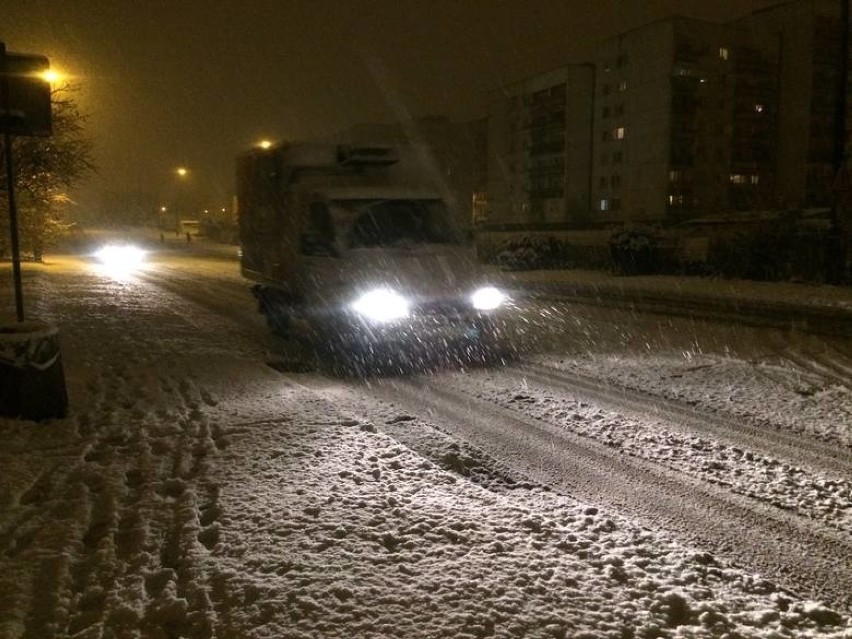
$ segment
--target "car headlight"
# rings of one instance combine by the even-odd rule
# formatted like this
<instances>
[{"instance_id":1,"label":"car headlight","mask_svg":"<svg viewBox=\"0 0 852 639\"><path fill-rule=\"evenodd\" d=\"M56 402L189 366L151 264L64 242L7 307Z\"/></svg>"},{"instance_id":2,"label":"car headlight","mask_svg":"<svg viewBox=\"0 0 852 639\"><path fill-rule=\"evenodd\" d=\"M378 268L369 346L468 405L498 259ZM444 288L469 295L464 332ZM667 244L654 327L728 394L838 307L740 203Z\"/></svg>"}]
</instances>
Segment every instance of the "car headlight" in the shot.
<instances>
[{"instance_id":1,"label":"car headlight","mask_svg":"<svg viewBox=\"0 0 852 639\"><path fill-rule=\"evenodd\" d=\"M507 296L496 288L489 286L478 289L471 295L471 301L475 309L480 310L492 310L498 307L506 301Z\"/></svg>"},{"instance_id":2,"label":"car headlight","mask_svg":"<svg viewBox=\"0 0 852 639\"><path fill-rule=\"evenodd\" d=\"M146 252L138 247L131 245L106 245L100 249L94 254L100 263L102 271L111 276L126 276L140 269L143 265L145 260Z\"/></svg>"},{"instance_id":3,"label":"car headlight","mask_svg":"<svg viewBox=\"0 0 852 639\"><path fill-rule=\"evenodd\" d=\"M407 300L396 292L386 289L377 289L364 294L352 304L352 309L361 315L378 322L386 322L406 317L409 313L409 305Z\"/></svg>"}]
</instances>

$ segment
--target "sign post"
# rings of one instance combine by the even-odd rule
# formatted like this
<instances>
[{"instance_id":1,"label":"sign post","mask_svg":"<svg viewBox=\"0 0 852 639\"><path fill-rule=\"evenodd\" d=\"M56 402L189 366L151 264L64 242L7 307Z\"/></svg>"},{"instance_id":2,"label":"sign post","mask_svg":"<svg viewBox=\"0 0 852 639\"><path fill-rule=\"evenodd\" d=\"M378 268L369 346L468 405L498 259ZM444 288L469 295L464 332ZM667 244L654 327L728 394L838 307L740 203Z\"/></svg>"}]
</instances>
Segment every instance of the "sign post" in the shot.
<instances>
[{"instance_id":1,"label":"sign post","mask_svg":"<svg viewBox=\"0 0 852 639\"><path fill-rule=\"evenodd\" d=\"M45 56L7 54L4 43L0 43L0 132L3 136L4 158L17 318L17 324L0 327L0 415L35 420L65 417L68 401L57 328L40 322L24 322L24 310L18 225L18 214L15 196L15 174L13 162L13 136L49 136L51 132L51 105L50 84L44 76L50 65Z\"/></svg>"},{"instance_id":2,"label":"sign post","mask_svg":"<svg viewBox=\"0 0 852 639\"><path fill-rule=\"evenodd\" d=\"M17 208L15 196L15 177L12 144L14 135L51 135L51 123L50 84L41 75L50 67L47 58L43 56L7 54L4 43L0 43L0 129L3 135L4 158L9 216L10 243L12 255L17 321L24 322L24 312Z\"/></svg>"}]
</instances>

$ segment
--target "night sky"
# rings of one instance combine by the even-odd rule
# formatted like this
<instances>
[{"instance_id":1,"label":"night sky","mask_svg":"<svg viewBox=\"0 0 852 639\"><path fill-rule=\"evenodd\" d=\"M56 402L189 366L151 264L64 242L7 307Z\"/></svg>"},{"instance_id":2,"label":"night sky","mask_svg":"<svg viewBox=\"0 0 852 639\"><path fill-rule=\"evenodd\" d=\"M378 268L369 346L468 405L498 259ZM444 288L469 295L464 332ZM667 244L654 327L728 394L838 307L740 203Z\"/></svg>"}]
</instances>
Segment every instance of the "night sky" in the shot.
<instances>
[{"instance_id":1,"label":"night sky","mask_svg":"<svg viewBox=\"0 0 852 639\"><path fill-rule=\"evenodd\" d=\"M356 123L428 115L446 115L456 120L484 117L487 90L564 64L586 61L596 41L674 13L721 22L779 2L770 0L643 1L593 0L263 0L202 2L191 0L0 0L0 37L12 52L48 54L54 67L69 74L81 86L80 103L90 117L88 126L95 141L99 172L76 195L83 206L93 202L101 189L140 190L159 196L170 188L177 165L190 167L197 187L209 193L213 205L230 203L234 155L261 138L294 139L327 134Z\"/></svg>"}]
</instances>

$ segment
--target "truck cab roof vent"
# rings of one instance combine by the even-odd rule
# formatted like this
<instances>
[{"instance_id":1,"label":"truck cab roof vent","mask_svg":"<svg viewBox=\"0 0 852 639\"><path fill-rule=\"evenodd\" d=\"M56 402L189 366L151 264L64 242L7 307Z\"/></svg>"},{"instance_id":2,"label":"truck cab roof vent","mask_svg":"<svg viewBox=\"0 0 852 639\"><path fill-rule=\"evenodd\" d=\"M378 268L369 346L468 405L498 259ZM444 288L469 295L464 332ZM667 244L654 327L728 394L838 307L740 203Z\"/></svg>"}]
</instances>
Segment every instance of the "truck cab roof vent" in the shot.
<instances>
[{"instance_id":1,"label":"truck cab roof vent","mask_svg":"<svg viewBox=\"0 0 852 639\"><path fill-rule=\"evenodd\" d=\"M372 146L361 146L339 145L337 154L338 158L338 163L343 166L350 166L354 167L363 166L388 166L398 162L398 158L392 147Z\"/></svg>"}]
</instances>

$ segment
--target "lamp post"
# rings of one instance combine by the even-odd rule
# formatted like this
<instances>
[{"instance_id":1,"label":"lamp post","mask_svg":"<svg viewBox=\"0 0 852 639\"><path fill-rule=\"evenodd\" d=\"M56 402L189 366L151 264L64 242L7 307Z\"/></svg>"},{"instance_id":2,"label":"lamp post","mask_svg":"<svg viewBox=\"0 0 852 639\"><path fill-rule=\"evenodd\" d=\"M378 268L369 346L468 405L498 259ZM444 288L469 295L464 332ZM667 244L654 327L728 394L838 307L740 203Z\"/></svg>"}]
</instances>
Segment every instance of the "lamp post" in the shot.
<instances>
[{"instance_id":1,"label":"lamp post","mask_svg":"<svg viewBox=\"0 0 852 639\"><path fill-rule=\"evenodd\" d=\"M179 166L173 171L177 178L177 191L173 209L175 220L175 236L179 235L180 231L180 218L182 210L186 205L186 190L185 183L189 180L190 171L184 166Z\"/></svg>"}]
</instances>

